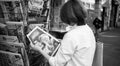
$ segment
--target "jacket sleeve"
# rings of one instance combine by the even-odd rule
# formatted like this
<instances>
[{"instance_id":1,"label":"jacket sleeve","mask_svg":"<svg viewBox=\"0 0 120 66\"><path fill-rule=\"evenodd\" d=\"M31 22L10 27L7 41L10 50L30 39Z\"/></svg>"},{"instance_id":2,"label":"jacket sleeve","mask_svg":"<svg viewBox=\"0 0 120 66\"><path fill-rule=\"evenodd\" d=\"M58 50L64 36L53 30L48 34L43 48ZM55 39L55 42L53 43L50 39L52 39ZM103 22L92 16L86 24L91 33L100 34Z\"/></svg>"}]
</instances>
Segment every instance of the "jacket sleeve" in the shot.
<instances>
[{"instance_id":1,"label":"jacket sleeve","mask_svg":"<svg viewBox=\"0 0 120 66\"><path fill-rule=\"evenodd\" d=\"M69 35L65 35L65 36L61 42L61 45L56 55L55 56L50 58L49 61L50 65L53 66L62 66L66 65L69 60L71 60L71 58L74 52L74 48L73 44L74 46L72 39L71 41L71 37Z\"/></svg>"}]
</instances>

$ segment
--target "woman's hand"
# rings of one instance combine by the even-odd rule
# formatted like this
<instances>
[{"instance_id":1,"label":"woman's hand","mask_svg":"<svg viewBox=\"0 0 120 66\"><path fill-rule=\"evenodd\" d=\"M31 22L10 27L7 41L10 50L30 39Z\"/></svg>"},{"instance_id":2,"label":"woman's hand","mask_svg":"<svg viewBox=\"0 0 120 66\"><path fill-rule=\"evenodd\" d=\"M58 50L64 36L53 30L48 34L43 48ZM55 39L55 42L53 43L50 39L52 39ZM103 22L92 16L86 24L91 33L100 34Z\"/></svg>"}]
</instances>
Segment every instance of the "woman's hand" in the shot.
<instances>
[{"instance_id":1,"label":"woman's hand","mask_svg":"<svg viewBox=\"0 0 120 66\"><path fill-rule=\"evenodd\" d=\"M32 41L30 44L32 49L37 51L41 53L48 61L50 57L46 52L42 51L41 47L43 47L41 46L43 45L38 42L34 44L36 45L32 44Z\"/></svg>"},{"instance_id":2,"label":"woman's hand","mask_svg":"<svg viewBox=\"0 0 120 66\"><path fill-rule=\"evenodd\" d=\"M43 50L41 48L41 46L40 42L38 42L34 44L31 42L30 45L33 50L39 51Z\"/></svg>"}]
</instances>

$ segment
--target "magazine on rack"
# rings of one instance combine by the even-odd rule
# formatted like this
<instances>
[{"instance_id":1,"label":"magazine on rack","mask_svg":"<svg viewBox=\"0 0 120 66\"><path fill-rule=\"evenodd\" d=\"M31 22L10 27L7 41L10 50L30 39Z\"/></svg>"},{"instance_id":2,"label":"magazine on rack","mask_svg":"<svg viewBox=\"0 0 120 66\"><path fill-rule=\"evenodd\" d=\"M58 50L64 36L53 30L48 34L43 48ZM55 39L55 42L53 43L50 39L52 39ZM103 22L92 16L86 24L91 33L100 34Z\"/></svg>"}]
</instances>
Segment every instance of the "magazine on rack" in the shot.
<instances>
[{"instance_id":1,"label":"magazine on rack","mask_svg":"<svg viewBox=\"0 0 120 66\"><path fill-rule=\"evenodd\" d=\"M0 66L24 66L24 64L21 54L9 52L0 50Z\"/></svg>"},{"instance_id":2,"label":"magazine on rack","mask_svg":"<svg viewBox=\"0 0 120 66\"><path fill-rule=\"evenodd\" d=\"M32 41L32 44L35 44L33 45L38 44L41 48L41 49L49 55L52 56L55 54L60 45L60 44L59 40L54 37L50 34L39 27L37 25L32 31L27 34L27 36L31 43Z\"/></svg>"}]
</instances>

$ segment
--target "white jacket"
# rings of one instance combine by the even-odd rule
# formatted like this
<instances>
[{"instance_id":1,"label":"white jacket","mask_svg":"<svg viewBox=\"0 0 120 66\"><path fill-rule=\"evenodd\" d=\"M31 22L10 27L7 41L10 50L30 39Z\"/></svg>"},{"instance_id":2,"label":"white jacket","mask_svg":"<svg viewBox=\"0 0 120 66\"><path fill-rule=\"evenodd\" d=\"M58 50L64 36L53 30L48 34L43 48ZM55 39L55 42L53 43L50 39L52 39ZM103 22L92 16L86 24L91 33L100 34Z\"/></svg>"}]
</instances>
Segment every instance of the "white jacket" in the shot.
<instances>
[{"instance_id":1,"label":"white jacket","mask_svg":"<svg viewBox=\"0 0 120 66\"><path fill-rule=\"evenodd\" d=\"M53 66L92 66L93 59L96 46L95 38L93 32L88 25L84 25L82 26L78 26L71 30L67 33L65 35L62 41L61 40L61 45L56 55L55 56L50 58L49 61L50 65Z\"/></svg>"}]
</instances>

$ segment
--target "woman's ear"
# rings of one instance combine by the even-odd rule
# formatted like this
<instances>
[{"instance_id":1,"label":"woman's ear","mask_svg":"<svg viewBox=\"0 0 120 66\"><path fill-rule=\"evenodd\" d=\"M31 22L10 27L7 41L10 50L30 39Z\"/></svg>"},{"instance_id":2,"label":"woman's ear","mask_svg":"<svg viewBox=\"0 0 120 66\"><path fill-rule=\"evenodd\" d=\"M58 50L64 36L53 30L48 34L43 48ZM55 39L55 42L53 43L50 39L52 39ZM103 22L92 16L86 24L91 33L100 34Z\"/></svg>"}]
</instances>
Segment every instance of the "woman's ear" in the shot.
<instances>
[{"instance_id":1,"label":"woman's ear","mask_svg":"<svg viewBox=\"0 0 120 66\"><path fill-rule=\"evenodd\" d=\"M70 22L70 26L73 26L77 23L72 22Z\"/></svg>"}]
</instances>

